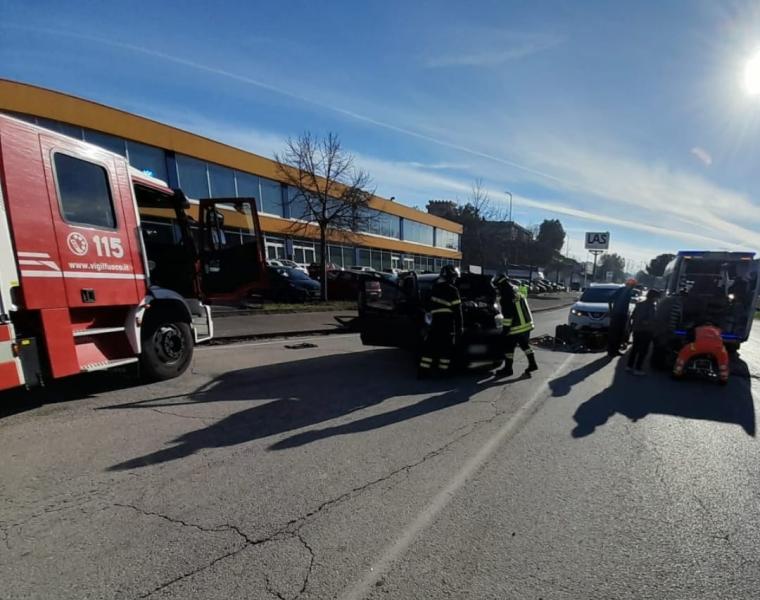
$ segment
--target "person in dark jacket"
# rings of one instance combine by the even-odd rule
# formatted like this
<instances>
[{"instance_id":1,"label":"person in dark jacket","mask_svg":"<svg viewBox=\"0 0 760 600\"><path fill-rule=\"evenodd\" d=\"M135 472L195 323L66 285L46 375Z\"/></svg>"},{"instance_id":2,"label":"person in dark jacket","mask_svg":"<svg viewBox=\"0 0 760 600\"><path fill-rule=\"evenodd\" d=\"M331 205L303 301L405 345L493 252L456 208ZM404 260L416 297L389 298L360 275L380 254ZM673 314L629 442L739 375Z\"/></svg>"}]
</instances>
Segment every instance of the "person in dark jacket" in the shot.
<instances>
[{"instance_id":1,"label":"person in dark jacket","mask_svg":"<svg viewBox=\"0 0 760 600\"><path fill-rule=\"evenodd\" d=\"M654 336L656 321L656 303L661 294L656 290L650 289L647 294L645 301L639 303L634 310L632 317L633 343L628 359L626 370L637 375L644 375L642 368Z\"/></svg>"},{"instance_id":2,"label":"person in dark jacket","mask_svg":"<svg viewBox=\"0 0 760 600\"><path fill-rule=\"evenodd\" d=\"M615 292L609 300L610 323L608 333L608 356L615 357L621 355L620 348L626 337L629 315L629 309L634 287L637 283L636 279L631 278L626 281L626 284Z\"/></svg>"},{"instance_id":3,"label":"person in dark jacket","mask_svg":"<svg viewBox=\"0 0 760 600\"><path fill-rule=\"evenodd\" d=\"M425 341L419 363L418 376L423 377L434 374L448 372L451 366L457 339L462 332L463 326L463 318L460 294L455 284L459 276L458 270L451 265L445 265L441 270L440 275L433 285L426 309L430 313L432 320L428 335Z\"/></svg>"},{"instance_id":4,"label":"person in dark jacket","mask_svg":"<svg viewBox=\"0 0 760 600\"><path fill-rule=\"evenodd\" d=\"M501 311L504 319L502 333L502 340L505 364L496 374L502 376L511 376L513 372L514 353L518 345L528 358L528 366L525 372L527 376L538 368L534 352L530 344L530 332L534 327L532 315L525 296L509 282L506 274L502 273L494 281L500 296Z\"/></svg>"}]
</instances>

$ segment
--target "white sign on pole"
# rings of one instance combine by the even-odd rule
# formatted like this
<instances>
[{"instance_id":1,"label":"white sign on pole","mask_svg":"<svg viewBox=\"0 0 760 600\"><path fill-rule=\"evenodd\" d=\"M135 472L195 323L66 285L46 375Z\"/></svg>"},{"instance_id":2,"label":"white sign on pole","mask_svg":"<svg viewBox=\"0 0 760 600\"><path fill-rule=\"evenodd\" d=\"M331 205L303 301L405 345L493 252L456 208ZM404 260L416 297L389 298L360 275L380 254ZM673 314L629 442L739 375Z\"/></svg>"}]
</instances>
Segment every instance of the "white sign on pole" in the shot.
<instances>
[{"instance_id":1,"label":"white sign on pole","mask_svg":"<svg viewBox=\"0 0 760 600\"><path fill-rule=\"evenodd\" d=\"M607 250L609 247L609 239L610 235L609 232L587 232L585 235L585 248L588 250Z\"/></svg>"}]
</instances>

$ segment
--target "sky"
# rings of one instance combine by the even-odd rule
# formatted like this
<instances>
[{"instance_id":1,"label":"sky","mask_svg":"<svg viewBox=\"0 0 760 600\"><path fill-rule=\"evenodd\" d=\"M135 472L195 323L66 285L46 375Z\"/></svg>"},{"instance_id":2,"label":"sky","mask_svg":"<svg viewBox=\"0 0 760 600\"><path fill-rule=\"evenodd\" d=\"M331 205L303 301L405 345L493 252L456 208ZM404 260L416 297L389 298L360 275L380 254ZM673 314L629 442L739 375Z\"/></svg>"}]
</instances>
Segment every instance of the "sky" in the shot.
<instances>
[{"instance_id":1,"label":"sky","mask_svg":"<svg viewBox=\"0 0 760 600\"><path fill-rule=\"evenodd\" d=\"M569 254L583 261L585 231L610 231L610 250L626 257L633 272L658 253L686 249L760 250L760 96L748 94L744 80L747 61L760 51L760 4L755 2L673 1L604 2L445 1L205 2L0 1L0 76L73 94L168 123L269 157L292 135L335 132L360 166L370 173L377 194L423 209L430 198L466 202L476 179L481 181L496 209L508 216L511 191L513 220L528 227L557 217L567 230Z\"/></svg>"}]
</instances>

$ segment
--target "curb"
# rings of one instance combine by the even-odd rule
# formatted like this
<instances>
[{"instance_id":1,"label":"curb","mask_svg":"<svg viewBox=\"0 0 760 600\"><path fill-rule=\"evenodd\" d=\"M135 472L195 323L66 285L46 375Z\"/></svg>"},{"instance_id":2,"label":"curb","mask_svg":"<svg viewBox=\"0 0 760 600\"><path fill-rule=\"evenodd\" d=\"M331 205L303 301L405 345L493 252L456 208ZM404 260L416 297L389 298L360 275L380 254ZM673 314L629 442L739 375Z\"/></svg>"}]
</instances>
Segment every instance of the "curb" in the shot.
<instances>
[{"instance_id":1,"label":"curb","mask_svg":"<svg viewBox=\"0 0 760 600\"><path fill-rule=\"evenodd\" d=\"M333 329L321 329L279 332L275 332L256 334L247 334L243 335L215 337L204 345L213 346L225 345L251 341L273 339L287 339L296 337L313 336L323 336L341 334L358 333L346 327L337 326ZM574 302L558 306L544 307L532 310L532 313L537 313L557 310L571 306Z\"/></svg>"}]
</instances>

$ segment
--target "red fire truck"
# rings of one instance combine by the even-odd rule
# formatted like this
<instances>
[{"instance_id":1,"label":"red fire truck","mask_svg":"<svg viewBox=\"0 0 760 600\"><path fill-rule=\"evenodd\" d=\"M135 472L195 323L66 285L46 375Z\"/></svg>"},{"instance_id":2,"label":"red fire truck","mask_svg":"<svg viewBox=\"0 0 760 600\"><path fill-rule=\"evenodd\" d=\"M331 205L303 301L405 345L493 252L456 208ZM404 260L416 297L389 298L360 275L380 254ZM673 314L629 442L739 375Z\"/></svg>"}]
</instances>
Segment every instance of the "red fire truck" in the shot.
<instances>
[{"instance_id":1,"label":"red fire truck","mask_svg":"<svg viewBox=\"0 0 760 600\"><path fill-rule=\"evenodd\" d=\"M0 114L0 389L41 384L47 380L139 362L141 374L154 381L181 375L191 362L194 345L214 336L209 302L239 300L264 284L265 272L262 241L254 199L187 200L182 192L130 167L125 158L92 145Z\"/></svg>"}]
</instances>

